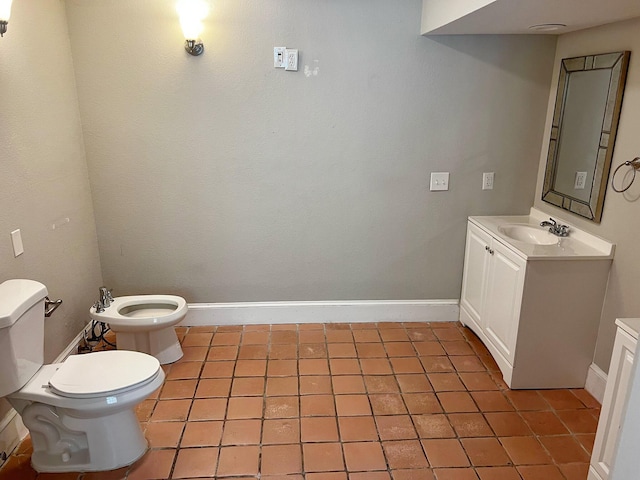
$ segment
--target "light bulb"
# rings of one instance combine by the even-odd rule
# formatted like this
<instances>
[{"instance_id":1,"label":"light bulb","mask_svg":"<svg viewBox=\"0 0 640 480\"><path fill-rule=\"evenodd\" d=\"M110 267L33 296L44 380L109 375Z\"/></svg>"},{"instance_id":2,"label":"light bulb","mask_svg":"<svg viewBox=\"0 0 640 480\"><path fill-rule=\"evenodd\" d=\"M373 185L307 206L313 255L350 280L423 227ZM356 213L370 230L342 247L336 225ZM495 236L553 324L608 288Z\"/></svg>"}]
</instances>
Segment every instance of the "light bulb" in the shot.
<instances>
[{"instance_id":1,"label":"light bulb","mask_svg":"<svg viewBox=\"0 0 640 480\"><path fill-rule=\"evenodd\" d=\"M10 18L11 13L11 9L12 1L14 0L0 0L0 21L3 21L8 22Z\"/></svg>"},{"instance_id":2,"label":"light bulb","mask_svg":"<svg viewBox=\"0 0 640 480\"><path fill-rule=\"evenodd\" d=\"M185 39L192 40L198 39L203 29L202 20L208 15L208 6L204 0L180 0L177 4L177 11L180 17L180 21Z\"/></svg>"}]
</instances>

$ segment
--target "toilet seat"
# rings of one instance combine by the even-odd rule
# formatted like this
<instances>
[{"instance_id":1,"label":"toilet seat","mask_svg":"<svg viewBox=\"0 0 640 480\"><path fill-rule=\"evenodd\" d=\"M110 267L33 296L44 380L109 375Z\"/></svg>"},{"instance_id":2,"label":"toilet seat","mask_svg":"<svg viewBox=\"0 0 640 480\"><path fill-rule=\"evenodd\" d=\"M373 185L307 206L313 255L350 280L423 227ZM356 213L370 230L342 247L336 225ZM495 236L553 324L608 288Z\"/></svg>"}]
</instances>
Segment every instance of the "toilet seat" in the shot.
<instances>
[{"instance_id":1,"label":"toilet seat","mask_svg":"<svg viewBox=\"0 0 640 480\"><path fill-rule=\"evenodd\" d=\"M114 350L77 355L72 355L65 360L51 377L48 383L52 392L63 397L76 398L93 398L120 394L140 387L151 382L157 377L160 370L160 364L156 358L139 352L120 350Z\"/></svg>"}]
</instances>

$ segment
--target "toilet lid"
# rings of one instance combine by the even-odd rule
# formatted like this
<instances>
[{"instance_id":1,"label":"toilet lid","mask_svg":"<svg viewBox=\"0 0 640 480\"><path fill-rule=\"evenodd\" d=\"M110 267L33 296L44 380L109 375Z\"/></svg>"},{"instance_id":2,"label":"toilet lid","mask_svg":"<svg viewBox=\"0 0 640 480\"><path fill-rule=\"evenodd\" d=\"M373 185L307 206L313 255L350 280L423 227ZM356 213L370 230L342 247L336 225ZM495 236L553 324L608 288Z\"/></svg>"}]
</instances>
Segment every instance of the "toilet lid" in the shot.
<instances>
[{"instance_id":1,"label":"toilet lid","mask_svg":"<svg viewBox=\"0 0 640 480\"><path fill-rule=\"evenodd\" d=\"M157 375L160 369L160 363L155 357L135 351L114 350L77 355L73 355L67 358L49 380L49 385L54 392L62 396L71 397L92 397L119 393L152 381Z\"/></svg>"}]
</instances>

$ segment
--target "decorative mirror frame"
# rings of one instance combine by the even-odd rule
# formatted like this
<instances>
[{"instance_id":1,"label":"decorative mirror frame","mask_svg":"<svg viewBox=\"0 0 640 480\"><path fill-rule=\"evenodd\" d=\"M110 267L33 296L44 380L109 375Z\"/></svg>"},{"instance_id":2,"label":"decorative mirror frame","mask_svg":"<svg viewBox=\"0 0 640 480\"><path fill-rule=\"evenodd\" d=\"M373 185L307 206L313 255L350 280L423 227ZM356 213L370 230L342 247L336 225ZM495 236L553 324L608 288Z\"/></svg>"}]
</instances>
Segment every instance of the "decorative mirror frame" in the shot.
<instances>
[{"instance_id":1,"label":"decorative mirror frame","mask_svg":"<svg viewBox=\"0 0 640 480\"><path fill-rule=\"evenodd\" d=\"M553 119L542 194L542 200L561 208L599 223L601 219L621 108L630 55L629 51L568 58L562 60L561 64ZM581 72L602 69L612 69L611 77L597 154L595 170L588 202L554 190L558 164L558 147L562 133L562 125L570 76L573 72Z\"/></svg>"}]
</instances>

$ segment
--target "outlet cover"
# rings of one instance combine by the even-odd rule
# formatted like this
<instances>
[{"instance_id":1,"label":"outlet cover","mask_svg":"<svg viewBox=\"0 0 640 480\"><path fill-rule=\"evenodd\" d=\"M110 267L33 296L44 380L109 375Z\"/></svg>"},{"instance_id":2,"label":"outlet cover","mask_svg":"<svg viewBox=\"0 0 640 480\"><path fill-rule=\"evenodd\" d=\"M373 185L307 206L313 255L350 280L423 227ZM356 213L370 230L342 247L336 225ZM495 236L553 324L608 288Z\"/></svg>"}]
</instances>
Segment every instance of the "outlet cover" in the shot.
<instances>
[{"instance_id":1,"label":"outlet cover","mask_svg":"<svg viewBox=\"0 0 640 480\"><path fill-rule=\"evenodd\" d=\"M585 189L588 172L583 172L577 171L575 177L574 189Z\"/></svg>"},{"instance_id":2,"label":"outlet cover","mask_svg":"<svg viewBox=\"0 0 640 480\"><path fill-rule=\"evenodd\" d=\"M298 49L285 49L285 70L290 71L298 71Z\"/></svg>"},{"instance_id":3,"label":"outlet cover","mask_svg":"<svg viewBox=\"0 0 640 480\"><path fill-rule=\"evenodd\" d=\"M486 172L484 173L483 174L483 183L482 190L492 190L494 185L494 172Z\"/></svg>"}]
</instances>

